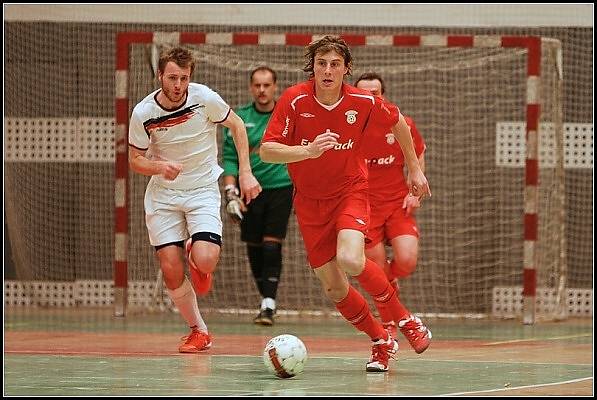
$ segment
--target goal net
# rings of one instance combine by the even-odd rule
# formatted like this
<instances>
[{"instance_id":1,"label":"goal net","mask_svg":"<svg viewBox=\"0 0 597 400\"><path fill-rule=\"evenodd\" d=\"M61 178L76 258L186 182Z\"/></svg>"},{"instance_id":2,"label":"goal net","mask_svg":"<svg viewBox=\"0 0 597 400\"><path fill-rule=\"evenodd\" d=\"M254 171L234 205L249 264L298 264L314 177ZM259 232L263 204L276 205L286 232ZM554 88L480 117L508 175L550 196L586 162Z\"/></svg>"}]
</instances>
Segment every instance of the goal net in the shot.
<instances>
[{"instance_id":1,"label":"goal net","mask_svg":"<svg viewBox=\"0 0 597 400\"><path fill-rule=\"evenodd\" d=\"M416 313L471 315L490 313L496 301L522 303L522 297L539 317L560 315L565 299L563 294L566 284L563 231L564 222L563 147L558 61L558 43L545 41L535 49L524 45L526 38L470 37L450 42L446 37L348 37L355 60L350 84L363 72L376 71L385 79L387 98L398 104L403 113L413 117L426 142L426 172L434 197L425 201L417 216L421 234L420 258L415 274L401 282L401 299ZM278 88L282 90L308 77L302 72L304 47L312 37L288 36L213 34L200 39L205 43L188 45L198 60L193 79L214 89L233 107L251 102L248 87L249 71L266 63L278 72ZM245 247L240 240L238 227L224 220L224 245L212 292L201 300L201 307L232 312L255 311L260 301L249 267ZM293 214L283 249L283 267L277 302L280 310L303 312L328 312L336 310L323 294L318 281L308 266L300 233ZM147 178L129 172L128 280L133 281L154 281L159 269L153 250L148 242L143 209L143 199ZM155 34L149 43L131 43L128 62L128 115L136 103L158 86L155 77L155 59L159 49L182 40L171 34L165 38ZM539 111L539 131L526 132L526 124ZM538 182L533 177L533 159L538 159ZM168 298L157 296L154 300L168 303ZM533 103L539 104L537 109L527 106Z\"/></svg>"},{"instance_id":2,"label":"goal net","mask_svg":"<svg viewBox=\"0 0 597 400\"><path fill-rule=\"evenodd\" d=\"M581 220L593 213L585 197L571 198L571 243L580 248L565 257L564 223L565 201L558 41L542 40L535 48L527 43L538 38L512 36L384 35L345 35L354 55L353 75L346 80L351 84L362 72L379 71L386 83L386 96L415 121L426 143L426 172L433 195L416 214L421 234L419 262L414 274L400 282L401 299L413 313L444 316L523 315L528 319L558 317L565 313L566 291L571 287L592 288L590 232L585 230ZM277 70L279 92L308 77L302 72L304 46L318 35L287 33L264 34L238 33L192 33L130 32L114 34L117 27L98 29L85 25L7 24L5 77L4 168L5 234L10 237L10 253L16 267L15 280L5 277L5 305L112 306L121 312L172 308L158 274L159 268L144 222L143 199L147 178L127 170L126 130L132 107L158 85L155 72L157 50L178 41L193 50L198 62L193 79L214 89L234 108L252 101L248 88L249 71L264 63ZM211 293L199 299L201 310L253 314L261 303L237 225L230 224L222 210L224 225L222 252ZM277 301L280 313L336 313L306 261L302 239L293 213L283 251L283 267ZM570 173L568 192L590 193L587 168ZM574 121L587 121L592 112L584 110L570 118ZM565 260L573 260L580 268L567 270ZM579 110L585 98L579 95L573 98ZM582 94L590 91L583 87L573 89Z\"/></svg>"}]
</instances>

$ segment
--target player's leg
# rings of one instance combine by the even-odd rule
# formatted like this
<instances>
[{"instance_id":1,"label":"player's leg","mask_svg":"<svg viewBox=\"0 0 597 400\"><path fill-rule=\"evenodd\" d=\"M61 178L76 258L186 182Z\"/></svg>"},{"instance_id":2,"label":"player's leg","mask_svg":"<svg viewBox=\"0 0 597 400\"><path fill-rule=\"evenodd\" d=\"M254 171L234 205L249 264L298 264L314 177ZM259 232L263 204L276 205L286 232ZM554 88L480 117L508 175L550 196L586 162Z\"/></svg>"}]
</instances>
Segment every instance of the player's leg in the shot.
<instances>
[{"instance_id":1,"label":"player's leg","mask_svg":"<svg viewBox=\"0 0 597 400\"><path fill-rule=\"evenodd\" d=\"M199 310L196 295L190 282L184 274L184 265L183 240L173 244L169 244L164 246L156 246L157 254L167 290L168 295L179 310L180 314L190 327L191 331L189 335L183 338L183 342L179 347L179 351L185 353L193 353L209 349L211 346L211 339L209 335L208 330Z\"/></svg>"},{"instance_id":2,"label":"player's leg","mask_svg":"<svg viewBox=\"0 0 597 400\"><path fill-rule=\"evenodd\" d=\"M382 322L382 326L395 338L397 334L397 327L390 309L388 308L387 303L379 302L374 302L379 313ZM370 247L370 243L366 246L365 253L366 258L372 261L377 265L387 265L386 260L386 253L383 241L379 241ZM387 275L388 271L384 271Z\"/></svg>"},{"instance_id":3,"label":"player's leg","mask_svg":"<svg viewBox=\"0 0 597 400\"><path fill-rule=\"evenodd\" d=\"M213 273L219 260L221 247L221 236L210 231L194 232L191 238L186 241L186 248L190 273L194 288L198 295L206 295L212 287Z\"/></svg>"},{"instance_id":4,"label":"player's leg","mask_svg":"<svg viewBox=\"0 0 597 400\"><path fill-rule=\"evenodd\" d=\"M344 229L339 232L338 239L338 262L342 269L357 279L362 287L372 296L378 307L387 307L390 311L394 321L399 321L398 326L416 352L421 353L430 345L431 333L421 322L418 318L413 316L407 308L399 301L394 289L390 284L383 270L372 261L364 257L364 250L360 258L358 252L358 233L363 241L364 236L361 232L350 229Z\"/></svg>"},{"instance_id":5,"label":"player's leg","mask_svg":"<svg viewBox=\"0 0 597 400\"><path fill-rule=\"evenodd\" d=\"M276 297L282 269L282 247L283 241L286 236L288 223L292 206L292 196L293 188L290 186L285 188L271 189L266 192L264 197L265 205L263 216L263 240L262 244L263 254L262 285L262 294L263 298L260 311L261 317L260 323L264 325L272 325L274 321L274 317L276 310Z\"/></svg>"},{"instance_id":6,"label":"player's leg","mask_svg":"<svg viewBox=\"0 0 597 400\"><path fill-rule=\"evenodd\" d=\"M341 229L338 234L337 249L337 261L341 269L358 280L362 288L369 293L379 307L388 307L395 319L396 315L394 308L399 307L405 317L410 313L397 301L395 293L388 280L382 268L378 266L375 262L365 257L364 248L364 233L355 229Z\"/></svg>"},{"instance_id":7,"label":"player's leg","mask_svg":"<svg viewBox=\"0 0 597 400\"><path fill-rule=\"evenodd\" d=\"M419 248L419 233L414 215L406 215L404 209L400 208L394 212L388 220L386 230L392 246L394 257L390 264L391 273L399 279L405 278L413 272L417 263Z\"/></svg>"},{"instance_id":8,"label":"player's leg","mask_svg":"<svg viewBox=\"0 0 597 400\"><path fill-rule=\"evenodd\" d=\"M395 237L391 240L394 257L391 264L392 273L399 278L405 278L414 271L417 263L419 243L418 236L408 234ZM414 348L419 353L424 351L432 336L431 331L423 325L422 321L417 317L412 314L398 321L398 327Z\"/></svg>"},{"instance_id":9,"label":"player's leg","mask_svg":"<svg viewBox=\"0 0 597 400\"><path fill-rule=\"evenodd\" d=\"M378 307L387 307L390 311L394 320L400 320L411 314L399 301L382 268L372 261L366 258L364 250L365 236L368 232L369 220L369 207L368 194L366 190L352 192L347 197L343 199L339 207L336 228L338 229L336 257L340 268L358 280L361 286L366 291L372 296Z\"/></svg>"},{"instance_id":10,"label":"player's leg","mask_svg":"<svg viewBox=\"0 0 597 400\"><path fill-rule=\"evenodd\" d=\"M149 184L145 198L146 223L148 230L150 243L155 247L167 292L169 296L192 331L178 350L182 352L203 350L209 348L211 344L206 325L199 311L196 296L192 286L184 273L183 245L186 234L186 225L184 215L178 208L177 200L179 196L175 191L161 189Z\"/></svg>"},{"instance_id":11,"label":"player's leg","mask_svg":"<svg viewBox=\"0 0 597 400\"><path fill-rule=\"evenodd\" d=\"M419 234L415 219L412 214L407 215L403 208L398 207L387 220L385 228L386 232L386 237L391 238L392 249L394 255L394 259L390 265L392 276L404 277L413 272L416 265L418 254L418 242ZM395 319L399 328L417 353L421 353L429 346L432 335L430 330L422 323L420 319L409 312L409 314Z\"/></svg>"},{"instance_id":12,"label":"player's leg","mask_svg":"<svg viewBox=\"0 0 597 400\"><path fill-rule=\"evenodd\" d=\"M360 293L349 284L346 274L338 266L335 259L313 270L320 281L325 294L335 305L343 317L359 330L367 334L373 341L388 337L379 322L373 318L365 299Z\"/></svg>"},{"instance_id":13,"label":"player's leg","mask_svg":"<svg viewBox=\"0 0 597 400\"><path fill-rule=\"evenodd\" d=\"M218 184L215 182L210 185L186 192L182 200L185 213L186 223L188 231L191 235L191 240L187 242L188 259L192 281L196 291L200 296L205 294L211 289L213 274L219 260L222 241L222 224L220 212L221 199Z\"/></svg>"},{"instance_id":14,"label":"player's leg","mask_svg":"<svg viewBox=\"0 0 597 400\"><path fill-rule=\"evenodd\" d=\"M243 213L243 218L240 223L240 238L246 245L248 259L250 267L255 283L260 294L263 299L263 281L262 272L264 263L263 256L263 248L262 244L263 234L264 197L267 190L263 190L257 198L247 205L247 210Z\"/></svg>"},{"instance_id":15,"label":"player's leg","mask_svg":"<svg viewBox=\"0 0 597 400\"><path fill-rule=\"evenodd\" d=\"M389 358L398 351L398 343L384 330L379 321L374 318L364 297L353 287L349 283L345 272L340 269L334 259L322 266L315 268L314 272L321 282L324 292L329 299L333 301L336 307L343 317L357 329L367 334L373 342L372 351L372 355L366 366L367 372L383 372L388 371Z\"/></svg>"},{"instance_id":16,"label":"player's leg","mask_svg":"<svg viewBox=\"0 0 597 400\"><path fill-rule=\"evenodd\" d=\"M346 273L339 269L335 260L337 235L335 218L330 218L337 207L337 202L334 198L328 202L317 201L303 197L297 193L294 200L295 210L299 227L302 234L307 254L307 258L315 273L321 282L325 294L334 304L343 317L357 329L366 333L374 341L371 361L367 364L367 370L378 372L388 371L388 361L391 354L397 350L397 343L393 340L389 341L389 336L378 321L373 318L366 301L359 292L349 285Z\"/></svg>"},{"instance_id":17,"label":"player's leg","mask_svg":"<svg viewBox=\"0 0 597 400\"><path fill-rule=\"evenodd\" d=\"M262 277L261 272L263 268L263 248L262 243L246 243L247 255L249 261L249 265L256 285L259 292L263 299Z\"/></svg>"}]
</instances>

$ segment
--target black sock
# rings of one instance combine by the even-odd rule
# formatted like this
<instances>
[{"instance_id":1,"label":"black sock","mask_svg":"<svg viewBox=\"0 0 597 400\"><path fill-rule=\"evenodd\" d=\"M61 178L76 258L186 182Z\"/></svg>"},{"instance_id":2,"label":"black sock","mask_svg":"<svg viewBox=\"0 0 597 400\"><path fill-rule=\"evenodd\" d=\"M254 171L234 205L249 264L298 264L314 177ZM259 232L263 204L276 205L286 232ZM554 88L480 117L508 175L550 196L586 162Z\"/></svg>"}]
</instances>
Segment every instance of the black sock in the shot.
<instances>
[{"instance_id":1,"label":"black sock","mask_svg":"<svg viewBox=\"0 0 597 400\"><path fill-rule=\"evenodd\" d=\"M265 297L263 293L263 284L262 273L264 262L264 257L263 246L259 245L253 245L247 244L247 252L252 273L259 291L262 297Z\"/></svg>"},{"instance_id":2,"label":"black sock","mask_svg":"<svg viewBox=\"0 0 597 400\"><path fill-rule=\"evenodd\" d=\"M274 241L264 241L263 246L263 258L262 281L262 295L264 298L268 297L275 300L282 267L282 244Z\"/></svg>"}]
</instances>

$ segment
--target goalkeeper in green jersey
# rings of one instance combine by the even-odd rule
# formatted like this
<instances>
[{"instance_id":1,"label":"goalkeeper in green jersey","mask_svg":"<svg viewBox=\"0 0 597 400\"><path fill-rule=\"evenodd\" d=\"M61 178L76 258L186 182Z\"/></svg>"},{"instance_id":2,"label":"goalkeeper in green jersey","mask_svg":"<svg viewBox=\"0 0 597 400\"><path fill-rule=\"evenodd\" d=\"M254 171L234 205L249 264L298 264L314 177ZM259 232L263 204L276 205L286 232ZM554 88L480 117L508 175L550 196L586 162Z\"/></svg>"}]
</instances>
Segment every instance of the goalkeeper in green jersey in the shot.
<instances>
[{"instance_id":1,"label":"goalkeeper in green jersey","mask_svg":"<svg viewBox=\"0 0 597 400\"><path fill-rule=\"evenodd\" d=\"M224 129L223 159L226 211L233 222L240 223L241 240L246 243L249 264L262 299L259 313L254 320L256 324L273 325L276 308L276 296L282 268L282 243L285 237L292 205L293 187L285 164L271 164L262 161L259 155L259 147L263 134L275 105L276 83L276 72L267 66L261 66L251 71L249 88L254 101L235 110L245 124L249 140L250 162L253 173L263 190L251 203L246 206L240 198L237 184L238 178L238 158L232 137L228 129Z\"/></svg>"}]
</instances>

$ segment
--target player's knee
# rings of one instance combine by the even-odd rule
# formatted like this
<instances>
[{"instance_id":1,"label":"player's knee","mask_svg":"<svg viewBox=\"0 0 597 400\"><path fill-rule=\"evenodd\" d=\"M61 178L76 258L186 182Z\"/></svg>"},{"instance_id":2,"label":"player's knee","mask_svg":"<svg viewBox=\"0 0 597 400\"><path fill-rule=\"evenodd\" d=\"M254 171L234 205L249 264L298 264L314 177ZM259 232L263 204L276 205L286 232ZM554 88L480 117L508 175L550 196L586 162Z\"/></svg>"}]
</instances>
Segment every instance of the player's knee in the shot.
<instances>
[{"instance_id":1,"label":"player's knee","mask_svg":"<svg viewBox=\"0 0 597 400\"><path fill-rule=\"evenodd\" d=\"M350 275L353 276L359 275L362 271L364 266L365 260L364 255L360 256L355 255L349 252L343 252L336 255L336 260L341 269Z\"/></svg>"},{"instance_id":2,"label":"player's knee","mask_svg":"<svg viewBox=\"0 0 597 400\"><path fill-rule=\"evenodd\" d=\"M215 271L219 258L219 248L217 251L211 250L202 251L199 255L193 254L191 256L193 262L201 272L206 273L211 273Z\"/></svg>"},{"instance_id":3,"label":"player's knee","mask_svg":"<svg viewBox=\"0 0 597 400\"><path fill-rule=\"evenodd\" d=\"M416 267L417 263L417 258L416 254L407 254L399 256L394 256L396 257L393 262L392 270L393 274L399 278L403 278L408 276L413 273Z\"/></svg>"},{"instance_id":4,"label":"player's knee","mask_svg":"<svg viewBox=\"0 0 597 400\"><path fill-rule=\"evenodd\" d=\"M215 270L220 257L221 243L221 237L216 234L208 232L200 232L192 235L193 245L193 250L190 255L190 260L202 273L211 273ZM199 246L199 250L195 250L195 246ZM195 244L198 240L199 245Z\"/></svg>"}]
</instances>

